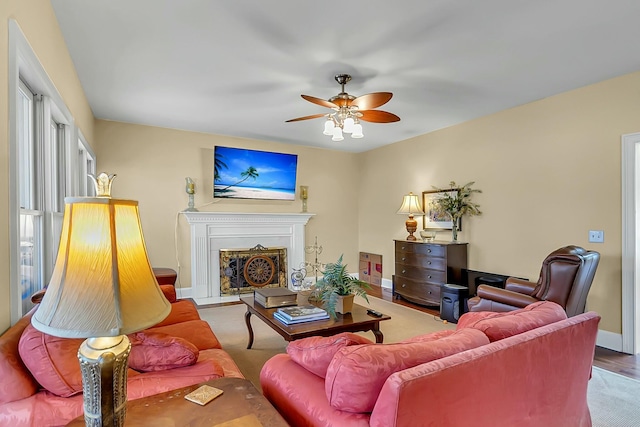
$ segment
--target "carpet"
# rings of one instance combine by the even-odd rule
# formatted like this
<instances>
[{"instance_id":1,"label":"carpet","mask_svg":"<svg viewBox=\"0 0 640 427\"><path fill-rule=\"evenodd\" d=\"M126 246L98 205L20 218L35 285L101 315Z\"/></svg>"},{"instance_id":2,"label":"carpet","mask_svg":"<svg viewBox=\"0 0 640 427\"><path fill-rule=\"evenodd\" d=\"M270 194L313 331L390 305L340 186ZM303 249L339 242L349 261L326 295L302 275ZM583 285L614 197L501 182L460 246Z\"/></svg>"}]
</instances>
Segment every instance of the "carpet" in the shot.
<instances>
[{"instance_id":1,"label":"carpet","mask_svg":"<svg viewBox=\"0 0 640 427\"><path fill-rule=\"evenodd\" d=\"M251 350L246 350L248 334L244 318L245 304L198 309L201 317L209 322L224 349L231 355L245 376L260 390L259 373L262 366L273 355L285 352L287 343L284 339L256 317L252 316L251 321L254 332L254 342ZM588 390L588 401L594 427L635 427L640 425L640 382L605 370L594 367ZM390 316L391 320L381 322L380 326L386 343L397 342L418 335L446 329L455 329L456 325L443 323L438 317L370 296L370 307ZM370 332L358 333L374 341L374 335ZM361 305L367 305L362 299Z\"/></svg>"}]
</instances>

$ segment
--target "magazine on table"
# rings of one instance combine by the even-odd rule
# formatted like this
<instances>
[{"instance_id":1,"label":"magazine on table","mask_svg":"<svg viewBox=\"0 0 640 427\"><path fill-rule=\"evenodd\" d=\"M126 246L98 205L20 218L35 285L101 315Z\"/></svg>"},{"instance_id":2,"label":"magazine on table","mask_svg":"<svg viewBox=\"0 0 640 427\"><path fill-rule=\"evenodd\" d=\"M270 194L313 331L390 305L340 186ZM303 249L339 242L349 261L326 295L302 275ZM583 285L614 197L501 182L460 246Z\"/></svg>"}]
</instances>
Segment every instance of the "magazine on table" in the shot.
<instances>
[{"instance_id":1,"label":"magazine on table","mask_svg":"<svg viewBox=\"0 0 640 427\"><path fill-rule=\"evenodd\" d=\"M287 325L291 325L304 323L316 321L321 320L327 320L330 318L328 314L326 316L292 320L288 319L281 313L276 311L273 315L274 319L275 319Z\"/></svg>"},{"instance_id":2,"label":"magazine on table","mask_svg":"<svg viewBox=\"0 0 640 427\"><path fill-rule=\"evenodd\" d=\"M313 305L305 305L301 306L295 306L280 308L277 311L284 317L290 320L312 319L326 317L328 313L323 308L317 307Z\"/></svg>"}]
</instances>

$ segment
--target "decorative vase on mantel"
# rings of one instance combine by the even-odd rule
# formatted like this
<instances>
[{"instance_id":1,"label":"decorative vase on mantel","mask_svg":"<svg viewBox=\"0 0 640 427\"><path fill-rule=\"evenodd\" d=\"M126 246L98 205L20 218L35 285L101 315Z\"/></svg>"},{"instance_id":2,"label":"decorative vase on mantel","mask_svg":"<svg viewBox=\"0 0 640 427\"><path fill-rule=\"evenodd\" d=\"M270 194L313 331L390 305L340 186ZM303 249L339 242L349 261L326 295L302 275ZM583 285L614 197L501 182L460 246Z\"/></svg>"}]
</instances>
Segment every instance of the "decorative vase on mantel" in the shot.
<instances>
[{"instance_id":1,"label":"decorative vase on mantel","mask_svg":"<svg viewBox=\"0 0 640 427\"><path fill-rule=\"evenodd\" d=\"M344 314L351 313L353 309L355 294L345 295L346 296L338 295L335 310L338 313Z\"/></svg>"}]
</instances>

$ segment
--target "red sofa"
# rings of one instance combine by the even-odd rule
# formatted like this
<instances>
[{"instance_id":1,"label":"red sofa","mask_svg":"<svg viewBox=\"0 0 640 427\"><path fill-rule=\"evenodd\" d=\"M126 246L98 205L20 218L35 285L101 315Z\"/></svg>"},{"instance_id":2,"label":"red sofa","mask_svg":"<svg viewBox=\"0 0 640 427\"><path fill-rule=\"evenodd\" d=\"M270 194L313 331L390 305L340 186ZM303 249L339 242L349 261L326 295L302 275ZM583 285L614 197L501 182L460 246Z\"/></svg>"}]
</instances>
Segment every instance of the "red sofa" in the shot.
<instances>
[{"instance_id":1,"label":"red sofa","mask_svg":"<svg viewBox=\"0 0 640 427\"><path fill-rule=\"evenodd\" d=\"M286 354L275 355L262 367L260 379L263 393L292 426L344 427L359 426L509 427L584 427L592 426L587 401L587 385L591 372L599 316L592 311L568 319L561 305L545 301L508 313L477 312L464 314L459 320L456 330L424 335L396 344L362 343L362 338L349 334L326 338L314 337L289 343Z\"/></svg>"},{"instance_id":2,"label":"red sofa","mask_svg":"<svg viewBox=\"0 0 640 427\"><path fill-rule=\"evenodd\" d=\"M64 339L52 337L36 331L30 324L30 318L35 309L0 336L0 426L25 427L42 427L66 425L69 421L83 414L82 385L79 363L76 354L82 339ZM127 395L129 400L136 399L209 380L222 376L244 378L233 360L221 347L209 324L201 319L194 304L187 300L176 300L175 288L170 285L161 285L166 297L173 304L169 316L159 324L140 333L130 335L132 350L129 360ZM133 365L140 370L130 369Z\"/></svg>"}]
</instances>

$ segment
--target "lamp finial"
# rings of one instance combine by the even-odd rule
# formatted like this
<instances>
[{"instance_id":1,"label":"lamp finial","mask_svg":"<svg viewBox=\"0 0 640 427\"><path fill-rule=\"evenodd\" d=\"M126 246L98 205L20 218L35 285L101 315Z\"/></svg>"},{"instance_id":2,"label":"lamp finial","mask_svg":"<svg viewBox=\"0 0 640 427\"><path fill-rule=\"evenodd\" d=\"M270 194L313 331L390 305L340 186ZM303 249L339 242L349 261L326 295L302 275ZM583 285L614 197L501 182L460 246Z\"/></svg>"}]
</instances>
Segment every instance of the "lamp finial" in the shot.
<instances>
[{"instance_id":1,"label":"lamp finial","mask_svg":"<svg viewBox=\"0 0 640 427\"><path fill-rule=\"evenodd\" d=\"M96 197L102 197L111 198L111 186L113 181L117 175L115 174L108 175L104 172L97 175L97 177L92 174L87 174L93 181L95 188Z\"/></svg>"}]
</instances>

